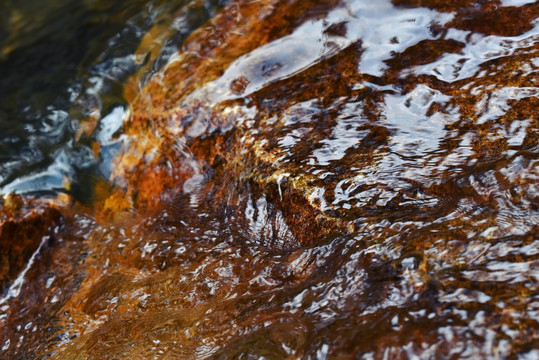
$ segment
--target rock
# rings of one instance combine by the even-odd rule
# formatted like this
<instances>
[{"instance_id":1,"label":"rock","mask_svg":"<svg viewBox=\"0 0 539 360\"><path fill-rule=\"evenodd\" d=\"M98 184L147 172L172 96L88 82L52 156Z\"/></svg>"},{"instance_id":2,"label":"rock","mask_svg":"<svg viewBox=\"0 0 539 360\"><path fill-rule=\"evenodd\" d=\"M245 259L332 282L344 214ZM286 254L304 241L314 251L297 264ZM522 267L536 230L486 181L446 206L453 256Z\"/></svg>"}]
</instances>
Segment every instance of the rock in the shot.
<instances>
[{"instance_id":1,"label":"rock","mask_svg":"<svg viewBox=\"0 0 539 360\"><path fill-rule=\"evenodd\" d=\"M4 197L4 203L0 215L0 287L3 289L18 276L42 242L51 243L55 240L52 233L55 226L60 225L62 217L58 209L49 205L30 199L25 199L16 195L9 195Z\"/></svg>"},{"instance_id":2,"label":"rock","mask_svg":"<svg viewBox=\"0 0 539 360\"><path fill-rule=\"evenodd\" d=\"M528 352L537 337L533 331L538 324L526 311L532 307L537 286L533 278L537 244L537 98L527 86L532 80L533 44L503 42L453 31L472 28L485 34L514 34L478 24L422 8L402 15L388 3L334 2L262 0L233 2L186 40L181 50L164 69L146 82L143 71L132 79L124 94L131 105L124 146L114 162L110 185L100 183L93 208L78 208L59 238L67 241L45 254L42 267L35 269L25 294L0 315L11 327L0 327L0 339L10 356L22 354L23 339L30 357L87 358L147 358L157 353L166 358L218 358L251 357L348 358L352 355L371 354L375 357L426 357L440 353L442 357L509 357ZM400 20L386 29L382 19L372 33L365 29L372 6L375 15ZM442 11L458 11L444 2L393 1L404 7L423 5ZM490 48L515 47L511 56L500 56ZM528 18L519 25L520 32L528 30ZM11 207L24 209L19 200L13 199ZM412 33L413 43L399 45ZM40 303L28 298L37 292ZM42 222L28 222L45 230ZM45 336L31 328L46 329Z\"/></svg>"}]
</instances>

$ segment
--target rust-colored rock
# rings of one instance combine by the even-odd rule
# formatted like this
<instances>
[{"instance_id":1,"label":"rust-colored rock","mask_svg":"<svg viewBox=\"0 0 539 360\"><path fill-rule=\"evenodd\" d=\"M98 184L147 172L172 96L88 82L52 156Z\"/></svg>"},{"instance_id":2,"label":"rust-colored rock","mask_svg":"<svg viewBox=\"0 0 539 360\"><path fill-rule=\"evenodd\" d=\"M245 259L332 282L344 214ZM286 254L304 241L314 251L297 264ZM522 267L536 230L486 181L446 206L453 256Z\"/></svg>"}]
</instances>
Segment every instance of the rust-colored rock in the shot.
<instances>
[{"instance_id":1,"label":"rust-colored rock","mask_svg":"<svg viewBox=\"0 0 539 360\"><path fill-rule=\"evenodd\" d=\"M4 198L3 208L0 212L0 287L4 290L9 283L14 280L19 273L23 270L30 258L34 253L42 242L50 243L54 242L53 229L61 223L61 216L59 210L49 205L22 198L16 195L9 195Z\"/></svg>"},{"instance_id":2,"label":"rust-colored rock","mask_svg":"<svg viewBox=\"0 0 539 360\"><path fill-rule=\"evenodd\" d=\"M515 9L485 2L397 1L390 3L248 0L231 2L214 18L190 36L168 66L146 82L144 68L126 85L125 96L130 102L130 117L124 125L125 142L113 165L111 184L98 183L92 207L78 207L55 236L62 241L43 252L43 260L30 271L20 299L12 299L0 319L11 326L0 328L0 343L12 357L91 358L310 358L391 357L487 358L533 356L538 324L532 315L537 287L537 150L539 144L536 83L537 45L532 35L522 35L533 26L537 4L521 6L522 21L515 27ZM157 29L140 46L146 48ZM46 329L45 336L31 329ZM43 223L29 221L37 228Z\"/></svg>"},{"instance_id":3,"label":"rust-colored rock","mask_svg":"<svg viewBox=\"0 0 539 360\"><path fill-rule=\"evenodd\" d=\"M354 230L354 222L343 220L363 217L377 208L323 210L316 194L322 188L326 197L332 198L333 187L339 180L349 177L346 170L361 161L363 167L377 165L370 153L379 151L385 154L392 137L387 127L380 126L380 105L391 92L353 86L364 81L401 87L404 96L420 84L451 97L447 104L432 103L426 115L447 114L457 106L463 118L446 126L476 132L472 145L482 163L482 157L497 158L504 145L492 142L488 124L479 124L476 106L494 87L525 86L533 81L531 74L523 75L520 67L534 57L532 51L482 64L479 72L503 66L506 70L477 80L477 92L463 91L468 79L451 82L438 81L433 75L415 74L411 69L438 62L443 55L462 52L465 46L464 42L441 38L422 41L385 61L390 68L379 78L357 72L357 64L361 61L364 48L360 39L347 42L346 19L328 26L323 32L328 38L324 47L328 55L312 59L308 68L280 79L273 71L281 71L280 55L271 52L271 41L291 34L298 25L321 14L324 10L309 3L266 1L253 3L240 1L229 6L207 26L194 33L183 46L181 54L157 77L149 82L133 100L127 133L131 136L125 154L119 157L113 178L138 210L157 208L174 200L179 194L192 192L193 182L198 202L206 200L215 211L243 212L247 194L252 191L259 196L266 196L283 215L294 237L302 244L310 244L330 233L344 234ZM327 138L345 102L359 99L364 107L359 115L371 120L361 125L366 133L361 146L355 147L339 160L332 161L331 168L340 169L332 178L323 181L310 174L305 163L312 154L313 144ZM291 149L285 149L273 141L290 131L284 120L295 106L312 100L318 119L307 135ZM521 117L537 122L533 105L523 103L512 111L522 111ZM290 54L283 57L289 64L301 63L302 45L295 45ZM521 9L526 27L538 7L530 4ZM270 44L257 60L241 60L241 56ZM443 26L461 28L469 17L462 14ZM450 11L435 1L411 5ZM494 6L472 10L484 17L499 8ZM423 187L420 191L437 197L436 187ZM415 190L400 192L400 197L414 196ZM510 35L528 30L511 28ZM286 151L290 153L284 162L278 159ZM299 18L280 17L283 11ZM490 21L478 21L493 30ZM452 144L448 142L444 151L450 152ZM534 134L524 140L534 142ZM500 28L510 28L499 21ZM335 54L331 52L334 46L339 50ZM535 97L520 101L536 101ZM308 218L309 230L304 229ZM232 75L237 67L238 77ZM328 3L327 10L335 6Z\"/></svg>"},{"instance_id":4,"label":"rust-colored rock","mask_svg":"<svg viewBox=\"0 0 539 360\"><path fill-rule=\"evenodd\" d=\"M228 209L238 213L243 212L241 188L258 187L261 194L268 192L271 199L283 204L277 206L277 212L284 211L285 219L296 239L303 244L311 243L315 238L322 238L335 227L336 219L330 219L316 208L309 205L307 189L298 187L292 182L282 184L284 193L278 194L280 175L289 169L270 166L275 155L259 146L256 142L246 143L249 129L234 125L243 114L234 110L242 102L233 100L215 104L211 94L196 96L197 90L222 75L232 62L253 50L289 34L299 25L309 20L323 17L325 13L336 5L332 2L285 2L272 0L256 2L240 1L230 5L206 26L186 40L179 59L168 65L159 81L151 80L134 99L127 132L131 136L125 154L119 158L112 180L125 189L127 199L132 199L135 208L142 211L155 208L174 201L175 197L183 193L186 180L202 176L209 185L203 186L198 197L210 201L218 212ZM336 64L326 76L337 76L343 84L357 77L353 64L361 50L354 44L337 58L350 58L351 64ZM234 95L242 95L249 83L247 78L240 76L225 84ZM284 105L317 95L300 92L297 98L292 93ZM262 77L271 77L270 71L259 64ZM320 90L335 98L335 90L328 87ZM312 71L299 76L314 80ZM282 59L293 63L295 54ZM318 67L323 73L329 67L325 64ZM131 88L136 85L127 86L127 92L131 94ZM216 34L227 34L215 40ZM275 62L272 72L280 67ZM261 112L261 121L267 121L262 117L268 116ZM194 127L205 127L200 132ZM304 224L310 224L307 232ZM176 141L183 137L182 144ZM283 12L291 15L282 17Z\"/></svg>"}]
</instances>

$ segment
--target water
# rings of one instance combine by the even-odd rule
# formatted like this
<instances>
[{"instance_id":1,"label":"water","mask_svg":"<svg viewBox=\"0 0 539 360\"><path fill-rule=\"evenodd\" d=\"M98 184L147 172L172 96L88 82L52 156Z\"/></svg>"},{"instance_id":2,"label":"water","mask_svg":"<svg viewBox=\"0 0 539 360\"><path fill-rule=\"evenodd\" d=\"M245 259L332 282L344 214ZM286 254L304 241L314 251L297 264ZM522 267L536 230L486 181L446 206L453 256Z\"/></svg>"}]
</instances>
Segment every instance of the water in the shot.
<instances>
[{"instance_id":1,"label":"water","mask_svg":"<svg viewBox=\"0 0 539 360\"><path fill-rule=\"evenodd\" d=\"M6 19L3 23L0 54L2 83L0 89L1 102L0 107L0 193L16 192L42 196L55 196L57 192L68 193L87 203L88 177L107 178L108 152L96 156L91 144L98 132L94 131L99 120L118 108L127 106L123 93L123 82L148 61L157 69L170 53L175 51L186 36L203 23L220 7L219 3L210 1L185 7L188 1L131 1L127 4L116 5L100 0L50 2L45 6L27 0L18 2L6 1L1 12ZM141 41L156 24L170 25L178 14L190 17L181 27L176 26L144 48L140 47ZM145 73L150 74L155 70L148 66ZM114 150L109 141L107 149Z\"/></svg>"},{"instance_id":2,"label":"water","mask_svg":"<svg viewBox=\"0 0 539 360\"><path fill-rule=\"evenodd\" d=\"M18 102L3 101L3 113L18 115L19 131L2 131L1 193L19 192L23 198L5 197L2 217L4 233L26 239L27 253L13 252L1 279L5 284L0 307L2 358L180 358L255 359L510 358L529 359L538 357L538 162L537 69L539 65L539 5L526 1L477 2L397 1L263 1L253 2L134 2L128 10L93 3L73 4L81 13L72 26L95 19L95 50L65 61L78 70L64 74L57 91L30 92L51 74L45 67L20 87L36 97L18 95ZM27 22L28 31L2 42L3 64L16 65L22 51L42 53L30 39L47 21ZM0 123L7 129L12 118L6 115ZM51 13L71 10L50 5ZM13 82L2 81L2 88L14 87ZM0 235L3 250L9 237Z\"/></svg>"}]
</instances>

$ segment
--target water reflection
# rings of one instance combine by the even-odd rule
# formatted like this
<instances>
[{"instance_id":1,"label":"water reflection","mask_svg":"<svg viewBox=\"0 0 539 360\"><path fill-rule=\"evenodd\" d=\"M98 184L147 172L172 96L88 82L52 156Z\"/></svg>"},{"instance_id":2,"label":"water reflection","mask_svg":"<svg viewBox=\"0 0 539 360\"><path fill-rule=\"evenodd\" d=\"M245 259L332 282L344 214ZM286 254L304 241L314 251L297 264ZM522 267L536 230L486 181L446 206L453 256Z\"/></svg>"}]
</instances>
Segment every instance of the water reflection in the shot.
<instances>
[{"instance_id":1,"label":"water reflection","mask_svg":"<svg viewBox=\"0 0 539 360\"><path fill-rule=\"evenodd\" d=\"M46 234L53 240L37 248L25 269L18 297L5 291L0 310L0 344L6 357L67 358L309 358L478 358L536 358L538 265L537 80L538 5L530 2L349 1L333 2L267 0L256 2L232 1L188 37L184 30L198 7L190 3L163 21L154 22L137 36L138 49L91 67L90 88L77 101L89 111L111 91L101 85L126 58L135 66L115 81L124 85L126 103L98 109L85 145L97 167L89 173L109 179L95 185L92 206L73 202L73 211L62 210L59 224ZM22 177L3 187L8 190L43 189L61 178L29 183ZM56 156L58 166L63 166L62 181L78 176L69 165L85 162ZM63 151L67 158L77 152Z\"/></svg>"},{"instance_id":2,"label":"water reflection","mask_svg":"<svg viewBox=\"0 0 539 360\"><path fill-rule=\"evenodd\" d=\"M0 52L2 82L0 86L0 150L0 193L28 193L34 196L54 196L58 193L68 193L85 202L92 201L91 191L94 181L88 182L87 177L108 178L111 157L106 148L103 154L96 151L96 142L101 143L103 139L96 138L98 122L120 106L127 107L122 88L127 79L145 65L144 76L150 76L174 53L185 38L219 9L226 2L211 2L191 3L185 0L169 1L133 1L126 5L110 4L99 0L58 2L48 2L46 6L37 5L31 0L19 2L6 1L2 13L7 19L0 30ZM158 28L157 24L168 30L157 39L147 35L150 29ZM182 26L170 24L183 18Z\"/></svg>"}]
</instances>

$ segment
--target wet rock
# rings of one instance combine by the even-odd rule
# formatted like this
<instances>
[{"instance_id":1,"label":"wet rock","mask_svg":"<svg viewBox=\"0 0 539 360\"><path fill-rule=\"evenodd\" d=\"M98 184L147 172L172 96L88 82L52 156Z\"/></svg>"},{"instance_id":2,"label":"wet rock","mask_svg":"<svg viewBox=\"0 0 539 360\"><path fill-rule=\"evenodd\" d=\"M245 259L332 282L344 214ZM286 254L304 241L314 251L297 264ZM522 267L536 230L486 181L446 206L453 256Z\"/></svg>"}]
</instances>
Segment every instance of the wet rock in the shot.
<instances>
[{"instance_id":1,"label":"wet rock","mask_svg":"<svg viewBox=\"0 0 539 360\"><path fill-rule=\"evenodd\" d=\"M34 201L22 198L16 195L9 195L4 197L3 209L0 213L0 286L5 292L6 286L13 282L28 263L28 261L42 243L48 244L54 242L53 229L61 223L61 216L59 210L51 206Z\"/></svg>"},{"instance_id":2,"label":"wet rock","mask_svg":"<svg viewBox=\"0 0 539 360\"><path fill-rule=\"evenodd\" d=\"M496 57L466 70L466 54L483 48L481 42L466 44L466 38L459 34L449 39L434 35L392 55L380 65L388 68L378 77L357 70L369 56L369 47L360 36L354 37L353 29L360 25L350 12L355 3L334 8L327 3L328 14L314 5L265 1L254 4L240 2L225 8L208 26L194 33L183 46L181 54L165 68L160 76L150 80L133 100L127 131L129 138L124 155L119 156L112 178L137 210L145 210L173 203L178 196L190 196L194 206L204 204L214 212L242 217L248 203L264 197L275 208L274 215L282 215L294 238L301 244L312 244L338 234L353 233L361 224L358 219L374 220L392 204L392 218L399 218L402 213L410 220L426 211L441 216L452 211L458 203L451 200L453 190L482 203L493 200L474 193L464 176L470 172L469 164L484 164L498 161L508 149L504 138L492 137L498 126L487 120L499 105L488 103L490 91L518 87L522 93L507 113L498 117L499 124L515 118L537 120L533 111L536 98L526 93L526 85L533 83L532 74L521 71L533 58L533 52L519 52L510 57ZM460 156L451 135L468 133L471 149L470 155ZM367 201L347 202L340 200L344 184L364 196ZM453 74L441 69L443 60L461 56ZM535 147L537 136L529 126L522 146ZM455 27L462 15L451 22L431 21L445 31ZM430 160L418 169L411 159L430 152ZM376 172L388 175L361 185L360 178ZM445 165L445 156L458 157L456 165ZM401 46L398 37L387 38L396 48ZM391 171L392 166L407 172L405 177ZM487 77L469 78L473 73L490 73ZM284 10L299 18L279 17ZM525 5L525 13L536 10L537 6ZM450 11L443 7L421 3L434 9ZM490 110L481 111L478 107L483 101ZM425 199L411 205L419 193ZM407 110L414 120L403 117ZM304 13L302 6L313 10ZM433 184L428 177L437 177ZM311 44L318 39L321 45Z\"/></svg>"},{"instance_id":3,"label":"wet rock","mask_svg":"<svg viewBox=\"0 0 539 360\"><path fill-rule=\"evenodd\" d=\"M31 270L20 297L6 300L0 311L0 343L6 356L69 358L175 358L294 357L304 358L395 357L485 358L533 356L536 341L537 242L537 134L536 34L528 30L536 7L525 4L521 26L508 29L515 13L485 3L424 1L376 2L349 1L335 2L263 0L230 2L217 16L186 39L177 55L158 73L148 79L145 67L127 84L125 94L132 108L124 126L123 146L112 164L111 184L97 184L93 206L78 205L64 229L55 234L59 245L45 250L42 261ZM474 17L508 16L497 24L468 22L467 14Z\"/></svg>"}]
</instances>

